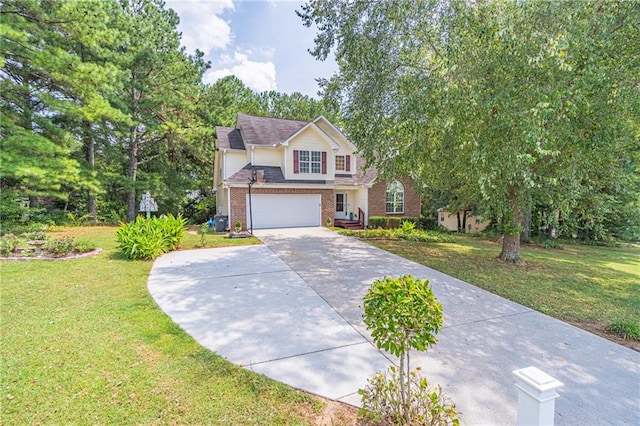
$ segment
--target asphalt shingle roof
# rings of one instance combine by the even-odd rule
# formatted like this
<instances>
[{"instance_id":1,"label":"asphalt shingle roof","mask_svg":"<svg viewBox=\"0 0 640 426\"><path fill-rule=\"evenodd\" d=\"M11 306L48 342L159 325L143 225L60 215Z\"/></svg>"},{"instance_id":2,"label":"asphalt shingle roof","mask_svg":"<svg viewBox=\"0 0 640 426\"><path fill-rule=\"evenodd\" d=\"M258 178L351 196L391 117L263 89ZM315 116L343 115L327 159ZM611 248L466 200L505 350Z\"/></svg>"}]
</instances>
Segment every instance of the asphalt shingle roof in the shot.
<instances>
[{"instance_id":1,"label":"asphalt shingle roof","mask_svg":"<svg viewBox=\"0 0 640 426\"><path fill-rule=\"evenodd\" d=\"M237 129L225 127L216 127L216 133L218 141L218 147L225 149L231 149L244 150L246 149L239 130Z\"/></svg>"},{"instance_id":2,"label":"asphalt shingle roof","mask_svg":"<svg viewBox=\"0 0 640 426\"><path fill-rule=\"evenodd\" d=\"M333 181L321 180L291 180L293 179L286 180L281 168L276 166L266 166L254 165L253 168L264 171L264 175L265 183L285 183L290 184L290 183L313 184L322 184L333 183ZM244 183L248 184L251 178L252 165L249 163L242 168L227 179L227 183Z\"/></svg>"},{"instance_id":3,"label":"asphalt shingle roof","mask_svg":"<svg viewBox=\"0 0 640 426\"><path fill-rule=\"evenodd\" d=\"M222 127L216 127L218 147L224 149L246 150L246 144L272 146L283 142L310 123L306 121L266 117L262 117L244 114L238 114L236 128ZM335 184L340 185L348 185L367 184L373 181L376 175L375 167L364 170L365 161L360 156L356 156L356 173L352 175L345 173L336 175L334 180L285 180L281 167L254 165L257 170L264 170L264 175L267 183ZM251 165L248 164L226 180L230 183L248 183L251 177Z\"/></svg>"},{"instance_id":4,"label":"asphalt shingle roof","mask_svg":"<svg viewBox=\"0 0 640 426\"><path fill-rule=\"evenodd\" d=\"M281 143L310 123L308 121L292 120L267 117L261 117L243 114L238 114L236 127L240 130L246 144L263 145L271 145Z\"/></svg>"}]
</instances>

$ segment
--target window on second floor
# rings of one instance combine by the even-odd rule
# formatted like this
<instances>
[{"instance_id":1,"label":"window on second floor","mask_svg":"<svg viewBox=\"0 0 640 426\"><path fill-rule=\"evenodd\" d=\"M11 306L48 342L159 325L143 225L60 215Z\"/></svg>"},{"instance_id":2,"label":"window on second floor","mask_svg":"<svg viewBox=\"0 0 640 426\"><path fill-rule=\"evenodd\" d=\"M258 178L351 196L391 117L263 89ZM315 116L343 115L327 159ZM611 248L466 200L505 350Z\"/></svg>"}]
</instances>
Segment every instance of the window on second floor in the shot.
<instances>
[{"instance_id":1,"label":"window on second floor","mask_svg":"<svg viewBox=\"0 0 640 426\"><path fill-rule=\"evenodd\" d=\"M326 174L326 152L319 151L299 150L294 150L294 173L309 174Z\"/></svg>"},{"instance_id":2,"label":"window on second floor","mask_svg":"<svg viewBox=\"0 0 640 426\"><path fill-rule=\"evenodd\" d=\"M396 180L387 184L386 201L386 213L404 213L404 189L403 184Z\"/></svg>"},{"instance_id":3,"label":"window on second floor","mask_svg":"<svg viewBox=\"0 0 640 426\"><path fill-rule=\"evenodd\" d=\"M346 172L350 172L351 161L350 156L351 155L336 155L335 160L335 164L336 172L342 171Z\"/></svg>"}]
</instances>

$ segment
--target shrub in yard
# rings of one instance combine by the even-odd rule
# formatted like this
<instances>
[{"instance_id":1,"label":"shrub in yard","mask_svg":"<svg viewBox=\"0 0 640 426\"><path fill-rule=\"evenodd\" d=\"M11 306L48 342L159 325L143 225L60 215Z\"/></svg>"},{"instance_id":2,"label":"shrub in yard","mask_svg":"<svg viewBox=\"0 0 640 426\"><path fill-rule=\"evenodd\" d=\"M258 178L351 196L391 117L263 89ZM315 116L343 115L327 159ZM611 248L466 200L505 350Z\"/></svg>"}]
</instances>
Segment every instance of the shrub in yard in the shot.
<instances>
[{"instance_id":1,"label":"shrub in yard","mask_svg":"<svg viewBox=\"0 0 640 426\"><path fill-rule=\"evenodd\" d=\"M620 336L625 339L632 340L640 340L640 322L631 320L617 319L610 324L607 328L607 330L616 334Z\"/></svg>"},{"instance_id":2,"label":"shrub in yard","mask_svg":"<svg viewBox=\"0 0 640 426\"><path fill-rule=\"evenodd\" d=\"M369 216L368 221L369 227L374 229L381 228L386 228L387 226L387 217L383 216Z\"/></svg>"},{"instance_id":3,"label":"shrub in yard","mask_svg":"<svg viewBox=\"0 0 640 426\"><path fill-rule=\"evenodd\" d=\"M453 238L448 234L435 231L414 230L410 232L404 231L401 228L394 231L396 232L393 234L399 238L404 239L410 241L425 242L442 243L448 243L453 242Z\"/></svg>"},{"instance_id":4,"label":"shrub in yard","mask_svg":"<svg viewBox=\"0 0 640 426\"><path fill-rule=\"evenodd\" d=\"M411 372L409 379L411 385L412 399L409 407L411 423L407 422L402 416L404 410L401 392L399 370L395 367L390 367L386 374L376 373L373 378L369 380L365 389L359 392L363 396L362 407L359 413L358 424L363 426L376 425L459 425L458 415L455 409L455 404L445 394L440 386L431 387L425 377L420 378L416 372Z\"/></svg>"},{"instance_id":5,"label":"shrub in yard","mask_svg":"<svg viewBox=\"0 0 640 426\"><path fill-rule=\"evenodd\" d=\"M405 236L409 236L415 232L416 230L416 224L413 222L407 220L407 221L402 222L402 225L398 228L394 230L396 235L397 236L401 238Z\"/></svg>"},{"instance_id":6,"label":"shrub in yard","mask_svg":"<svg viewBox=\"0 0 640 426\"><path fill-rule=\"evenodd\" d=\"M546 249L551 249L549 248L557 249L561 249L563 248L561 244L557 240L551 239L546 239L541 242L541 246Z\"/></svg>"},{"instance_id":7,"label":"shrub in yard","mask_svg":"<svg viewBox=\"0 0 640 426\"><path fill-rule=\"evenodd\" d=\"M204 223L198 226L198 235L200 236L199 243L200 246L203 247L207 244L206 235L209 233L210 229L209 225L206 223Z\"/></svg>"},{"instance_id":8,"label":"shrub in yard","mask_svg":"<svg viewBox=\"0 0 640 426\"><path fill-rule=\"evenodd\" d=\"M17 236L13 234L6 234L0 238L0 254L3 256L10 256L14 252L18 245L19 240Z\"/></svg>"},{"instance_id":9,"label":"shrub in yard","mask_svg":"<svg viewBox=\"0 0 640 426\"><path fill-rule=\"evenodd\" d=\"M74 245L74 250L72 251L79 253L87 253L92 251L96 249L96 247L95 243L88 241L76 241Z\"/></svg>"},{"instance_id":10,"label":"shrub in yard","mask_svg":"<svg viewBox=\"0 0 640 426\"><path fill-rule=\"evenodd\" d=\"M158 217L154 217L147 219L141 216L138 217L133 221L127 224L123 223L117 231L117 239L118 247L126 258L147 260L154 259L160 255L178 248L181 241L185 234L186 220L181 217L175 217L169 214Z\"/></svg>"},{"instance_id":11,"label":"shrub in yard","mask_svg":"<svg viewBox=\"0 0 640 426\"><path fill-rule=\"evenodd\" d=\"M62 237L53 239L48 239L45 244L43 248L51 255L55 257L60 257L65 256L74 251L75 243L74 238L67 236Z\"/></svg>"},{"instance_id":12,"label":"shrub in yard","mask_svg":"<svg viewBox=\"0 0 640 426\"><path fill-rule=\"evenodd\" d=\"M455 406L445 397L439 388L430 388L426 379L418 379L417 374L410 369L409 352L411 348L422 351L436 343L435 334L440 331L443 321L442 306L436 299L427 279L417 279L410 275L396 278L388 277L374 282L364 298L364 321L371 333L374 342L379 349L383 349L398 357L400 362L398 368L392 367L387 375L378 373L364 390L358 391L362 397L362 408L359 412L360 425L380 425L395 424L400 425L459 424Z\"/></svg>"},{"instance_id":13,"label":"shrub in yard","mask_svg":"<svg viewBox=\"0 0 640 426\"><path fill-rule=\"evenodd\" d=\"M35 240L46 240L47 236L45 231L41 230L36 230L38 231L32 231L23 233L22 235L25 239L30 241Z\"/></svg>"},{"instance_id":14,"label":"shrub in yard","mask_svg":"<svg viewBox=\"0 0 640 426\"><path fill-rule=\"evenodd\" d=\"M171 213L158 218L154 218L164 237L164 243L169 252L178 248L186 232L187 220L180 216L173 216Z\"/></svg>"}]
</instances>

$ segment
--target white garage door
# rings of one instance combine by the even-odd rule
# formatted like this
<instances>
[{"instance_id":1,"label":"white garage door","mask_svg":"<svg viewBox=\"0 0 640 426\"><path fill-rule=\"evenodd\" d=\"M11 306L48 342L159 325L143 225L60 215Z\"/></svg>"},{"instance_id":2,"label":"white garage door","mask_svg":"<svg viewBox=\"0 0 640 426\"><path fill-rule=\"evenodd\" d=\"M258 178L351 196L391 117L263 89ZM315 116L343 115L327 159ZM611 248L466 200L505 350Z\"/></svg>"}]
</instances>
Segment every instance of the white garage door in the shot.
<instances>
[{"instance_id":1,"label":"white garage door","mask_svg":"<svg viewBox=\"0 0 640 426\"><path fill-rule=\"evenodd\" d=\"M312 194L279 195L271 194L262 194L258 195L252 194L251 204L252 206L253 228L257 229L316 226L320 226L321 222L321 196ZM249 219L249 201L247 196L247 219Z\"/></svg>"}]
</instances>

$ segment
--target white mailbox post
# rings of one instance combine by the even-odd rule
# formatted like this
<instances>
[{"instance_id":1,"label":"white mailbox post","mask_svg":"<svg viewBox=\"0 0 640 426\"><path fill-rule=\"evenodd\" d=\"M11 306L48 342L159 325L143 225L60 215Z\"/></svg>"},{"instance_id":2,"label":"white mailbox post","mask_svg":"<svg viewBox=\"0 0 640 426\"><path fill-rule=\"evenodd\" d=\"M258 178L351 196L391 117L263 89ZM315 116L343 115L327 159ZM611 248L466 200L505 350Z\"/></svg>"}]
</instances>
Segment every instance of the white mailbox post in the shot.
<instances>
[{"instance_id":1,"label":"white mailbox post","mask_svg":"<svg viewBox=\"0 0 640 426\"><path fill-rule=\"evenodd\" d=\"M555 399L560 396L554 391L564 385L559 381L535 367L529 367L513 371L518 380L515 386L518 390L518 401L517 426L533 425L537 426L541 425L550 426L554 426L555 406Z\"/></svg>"},{"instance_id":2,"label":"white mailbox post","mask_svg":"<svg viewBox=\"0 0 640 426\"><path fill-rule=\"evenodd\" d=\"M146 212L146 219L150 218L150 212L154 212L158 211L157 203L155 201L151 196L148 190L142 197L139 208L139 212Z\"/></svg>"}]
</instances>

